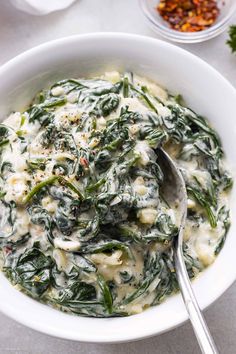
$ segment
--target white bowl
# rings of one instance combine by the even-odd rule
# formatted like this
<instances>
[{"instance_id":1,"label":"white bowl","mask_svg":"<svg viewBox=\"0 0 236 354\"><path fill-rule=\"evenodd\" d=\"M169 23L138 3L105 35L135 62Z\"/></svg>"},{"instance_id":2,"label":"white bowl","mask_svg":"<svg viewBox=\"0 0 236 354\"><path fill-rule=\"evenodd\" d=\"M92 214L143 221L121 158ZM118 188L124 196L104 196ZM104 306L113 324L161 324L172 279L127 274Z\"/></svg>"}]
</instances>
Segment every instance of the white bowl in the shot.
<instances>
[{"instance_id":1,"label":"white bowl","mask_svg":"<svg viewBox=\"0 0 236 354\"><path fill-rule=\"evenodd\" d=\"M130 70L156 81L173 93L181 93L191 107L209 119L220 134L229 160L236 171L236 154L235 144L236 136L236 91L220 74L206 63L188 52L167 43L153 39L134 35L105 33L71 37L50 42L23 53L0 68L0 117L2 118L12 110L22 109L29 103L36 92L56 80L69 77L77 77L101 73L105 70ZM159 306L153 307L140 314L128 317L103 319L87 318L66 314L35 301L13 288L4 275L0 273L0 310L7 315L27 326L45 333L63 338L89 342L121 342L135 340L155 335L173 328L187 320L187 314L180 295L172 296ZM236 245L236 222L233 222L224 247L214 264L205 271L192 284L201 308L205 308L217 299L233 282L236 278L236 259L235 255ZM232 220L236 220L236 197L234 188L232 200Z\"/></svg>"}]
</instances>

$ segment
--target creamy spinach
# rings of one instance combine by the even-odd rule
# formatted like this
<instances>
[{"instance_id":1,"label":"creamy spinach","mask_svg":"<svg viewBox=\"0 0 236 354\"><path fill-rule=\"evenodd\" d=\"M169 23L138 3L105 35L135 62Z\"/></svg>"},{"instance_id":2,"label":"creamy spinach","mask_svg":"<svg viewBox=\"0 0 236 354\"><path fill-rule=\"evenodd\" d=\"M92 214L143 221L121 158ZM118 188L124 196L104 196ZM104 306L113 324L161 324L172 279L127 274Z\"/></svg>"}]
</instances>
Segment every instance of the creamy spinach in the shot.
<instances>
[{"instance_id":1,"label":"creamy spinach","mask_svg":"<svg viewBox=\"0 0 236 354\"><path fill-rule=\"evenodd\" d=\"M172 243L178 232L175 212L168 205L159 192L159 186L164 183L162 170L157 163L158 146L162 146L175 159L185 180L188 194L188 214L184 246L184 256L190 277L194 277L213 261L223 245L229 225L228 191L233 183L224 166L224 155L218 135L204 118L182 105L179 97L173 97L155 84L133 75L110 72L99 78L84 80L70 79L57 82L49 89L39 93L27 111L12 113L0 126L0 167L1 171L0 190L1 215L0 248L0 265L3 272L16 287L34 298L65 311L80 315L100 317L121 316L138 313L150 306L158 304L167 296L178 290L173 260Z\"/></svg>"}]
</instances>

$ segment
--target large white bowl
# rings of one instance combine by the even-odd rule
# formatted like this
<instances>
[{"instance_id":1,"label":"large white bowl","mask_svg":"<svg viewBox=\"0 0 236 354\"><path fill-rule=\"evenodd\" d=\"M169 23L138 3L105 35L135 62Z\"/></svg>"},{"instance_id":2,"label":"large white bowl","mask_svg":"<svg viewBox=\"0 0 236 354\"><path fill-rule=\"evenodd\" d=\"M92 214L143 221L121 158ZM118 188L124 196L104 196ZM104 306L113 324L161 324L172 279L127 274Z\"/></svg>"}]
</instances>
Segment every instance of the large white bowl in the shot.
<instances>
[{"instance_id":1,"label":"large white bowl","mask_svg":"<svg viewBox=\"0 0 236 354\"><path fill-rule=\"evenodd\" d=\"M156 81L173 93L182 93L190 107L208 118L220 134L228 158L234 171L236 163L236 151L235 147L236 135L236 91L219 73L199 58L177 47L161 41L145 37L123 34L102 33L71 37L62 39L44 44L20 55L0 68L0 116L2 120L10 111L22 109L29 103L36 92L58 79L91 75L101 73L105 70L130 70ZM123 318L100 319L79 317L63 313L49 307L31 299L13 288L4 275L0 273L0 310L7 315L27 326L48 334L64 338L89 342L121 342L139 339L157 334L168 330L184 322L188 317L180 295L172 296L159 306L153 307L140 314ZM194 282L193 287L201 307L204 308L216 300L233 282L236 278L236 259L235 255L236 245L236 222L233 222L224 247L214 264L210 267L198 278ZM232 201L232 220L236 220L236 197L234 189Z\"/></svg>"}]
</instances>

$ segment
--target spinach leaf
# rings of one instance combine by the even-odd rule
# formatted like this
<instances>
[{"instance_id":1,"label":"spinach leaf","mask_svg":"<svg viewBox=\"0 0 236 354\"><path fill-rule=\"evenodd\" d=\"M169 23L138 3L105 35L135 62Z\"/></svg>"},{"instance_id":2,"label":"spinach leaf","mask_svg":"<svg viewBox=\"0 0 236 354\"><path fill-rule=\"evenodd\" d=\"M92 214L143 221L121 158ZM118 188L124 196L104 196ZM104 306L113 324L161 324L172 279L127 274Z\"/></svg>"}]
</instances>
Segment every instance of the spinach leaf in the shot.
<instances>
[{"instance_id":1,"label":"spinach leaf","mask_svg":"<svg viewBox=\"0 0 236 354\"><path fill-rule=\"evenodd\" d=\"M22 203L23 204L28 204L35 195L40 192L43 188L51 185L58 181L59 182L63 185L67 186L68 188L74 192L75 192L83 201L84 197L80 190L73 184L61 176L52 176L45 180L41 182L40 182L32 188L32 190L27 194Z\"/></svg>"},{"instance_id":2,"label":"spinach leaf","mask_svg":"<svg viewBox=\"0 0 236 354\"><path fill-rule=\"evenodd\" d=\"M227 234L231 224L230 219L230 215L229 211L226 206L222 206L218 212L217 218L219 223L220 222L223 223L224 229L223 236L222 234L220 240L218 243L215 250L215 255L218 255L224 245L226 238Z\"/></svg>"},{"instance_id":3,"label":"spinach leaf","mask_svg":"<svg viewBox=\"0 0 236 354\"><path fill-rule=\"evenodd\" d=\"M215 215L212 206L210 194L206 191L200 190L199 189L195 187L187 186L187 190L188 194L194 198L205 210L209 221L212 228L216 228L217 226L216 216Z\"/></svg>"},{"instance_id":4,"label":"spinach leaf","mask_svg":"<svg viewBox=\"0 0 236 354\"><path fill-rule=\"evenodd\" d=\"M109 93L104 95L103 95L98 99L94 108L93 111L97 116L102 116L106 117L107 116L117 109L117 108L119 104L120 100L118 95L114 93Z\"/></svg>"},{"instance_id":5,"label":"spinach leaf","mask_svg":"<svg viewBox=\"0 0 236 354\"><path fill-rule=\"evenodd\" d=\"M15 266L15 267L7 269L7 275L11 277L15 283L20 285L26 290L31 293L32 296L37 297L42 296L44 292L48 289L51 283L51 270L53 265L53 261L51 257L45 255L39 248L33 247L33 248L26 250L19 258Z\"/></svg>"},{"instance_id":6,"label":"spinach leaf","mask_svg":"<svg viewBox=\"0 0 236 354\"><path fill-rule=\"evenodd\" d=\"M96 272L97 270L96 266L89 260L85 257L83 257L80 255L76 253L74 253L73 256L73 263L75 267L76 268L85 272L89 273Z\"/></svg>"},{"instance_id":7,"label":"spinach leaf","mask_svg":"<svg viewBox=\"0 0 236 354\"><path fill-rule=\"evenodd\" d=\"M59 201L54 216L54 221L58 229L62 234L66 235L70 235L73 231L73 229L76 224L77 218L79 213L80 201L76 199L74 199L72 195L63 191L61 188L58 188L54 186L52 186L49 192L53 199Z\"/></svg>"},{"instance_id":8,"label":"spinach leaf","mask_svg":"<svg viewBox=\"0 0 236 354\"><path fill-rule=\"evenodd\" d=\"M49 242L53 245L53 238L54 240L53 231L53 227L54 225L53 220L51 216L46 209L45 209L38 205L33 205L28 208L28 214L29 212L31 222L34 224L43 226L46 232L47 236Z\"/></svg>"},{"instance_id":9,"label":"spinach leaf","mask_svg":"<svg viewBox=\"0 0 236 354\"><path fill-rule=\"evenodd\" d=\"M80 253L84 254L97 253L115 250L116 249L121 250L127 255L131 258L132 258L132 254L130 248L126 245L121 242L114 240L101 240L103 241L99 241L93 244L88 244L82 247L80 251Z\"/></svg>"},{"instance_id":10,"label":"spinach leaf","mask_svg":"<svg viewBox=\"0 0 236 354\"><path fill-rule=\"evenodd\" d=\"M101 290L103 298L103 302L106 309L109 314L111 314L113 310L113 300L111 292L109 288L109 287L104 279L101 275L98 275L98 284Z\"/></svg>"},{"instance_id":11,"label":"spinach leaf","mask_svg":"<svg viewBox=\"0 0 236 354\"><path fill-rule=\"evenodd\" d=\"M9 143L9 138L8 140L9 132L9 128L3 124L0 124L0 149Z\"/></svg>"},{"instance_id":12,"label":"spinach leaf","mask_svg":"<svg viewBox=\"0 0 236 354\"><path fill-rule=\"evenodd\" d=\"M61 304L61 305L72 306L80 305L80 301L83 305L86 301L91 301L96 299L96 291L93 285L83 282L79 281L75 281L66 288L60 291L59 296L57 300L57 302Z\"/></svg>"},{"instance_id":13,"label":"spinach leaf","mask_svg":"<svg viewBox=\"0 0 236 354\"><path fill-rule=\"evenodd\" d=\"M42 126L46 126L50 124L52 122L53 118L53 114L45 109L41 107L37 106L32 106L27 112L29 115L29 122L31 123L40 122L38 123Z\"/></svg>"}]
</instances>

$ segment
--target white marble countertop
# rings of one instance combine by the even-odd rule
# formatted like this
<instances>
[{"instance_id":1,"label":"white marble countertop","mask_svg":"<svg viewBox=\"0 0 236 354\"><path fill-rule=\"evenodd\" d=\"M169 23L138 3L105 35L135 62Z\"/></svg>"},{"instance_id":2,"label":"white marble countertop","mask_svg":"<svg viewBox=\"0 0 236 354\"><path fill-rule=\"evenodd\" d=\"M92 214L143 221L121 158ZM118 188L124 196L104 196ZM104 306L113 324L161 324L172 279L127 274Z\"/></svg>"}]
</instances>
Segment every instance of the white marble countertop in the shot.
<instances>
[{"instance_id":1,"label":"white marble countertop","mask_svg":"<svg viewBox=\"0 0 236 354\"><path fill-rule=\"evenodd\" d=\"M0 65L19 53L43 42L65 36L82 33L105 31L116 31L134 33L150 36L157 37L148 27L139 9L138 0L79 0L67 10L42 17L36 17L25 14L12 7L8 1L0 0ZM27 328L0 314L0 353L28 354L32 353L37 354L71 354L75 353L88 354L198 354L199 350L189 322L172 331L153 338L131 343L115 345L100 345L77 343L53 338L36 332ZM206 319L221 353L226 354L236 354L236 284L234 284L219 300L206 311ZM204 59L218 70L236 86L236 59L225 44L227 34L225 33L218 37L202 44L186 45L181 46ZM232 22L236 22L236 14Z\"/></svg>"}]
</instances>

